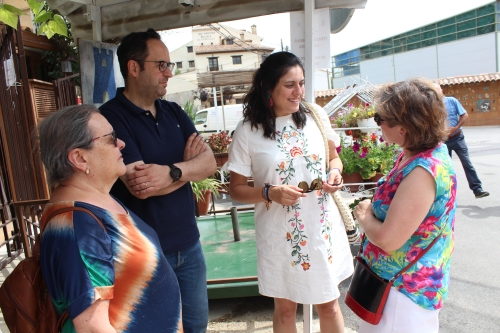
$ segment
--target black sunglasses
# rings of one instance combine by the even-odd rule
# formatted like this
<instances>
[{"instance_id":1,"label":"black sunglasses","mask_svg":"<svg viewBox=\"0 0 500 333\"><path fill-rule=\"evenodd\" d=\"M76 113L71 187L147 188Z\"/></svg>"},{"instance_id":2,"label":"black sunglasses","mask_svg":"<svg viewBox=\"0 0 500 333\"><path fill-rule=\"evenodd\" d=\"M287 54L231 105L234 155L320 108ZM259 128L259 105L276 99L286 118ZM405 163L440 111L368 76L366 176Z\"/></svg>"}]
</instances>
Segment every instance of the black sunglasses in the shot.
<instances>
[{"instance_id":1,"label":"black sunglasses","mask_svg":"<svg viewBox=\"0 0 500 333\"><path fill-rule=\"evenodd\" d=\"M374 115L374 120L378 127L379 126L381 125L381 122L385 121L385 120L381 118L379 114L376 112Z\"/></svg>"},{"instance_id":2,"label":"black sunglasses","mask_svg":"<svg viewBox=\"0 0 500 333\"><path fill-rule=\"evenodd\" d=\"M170 69L170 70L172 73L175 67L175 63L174 62L158 61L153 61L139 60L135 60L133 61L142 62L153 62L158 63L158 68L160 72L164 72L168 69L166 68Z\"/></svg>"},{"instance_id":3,"label":"black sunglasses","mask_svg":"<svg viewBox=\"0 0 500 333\"><path fill-rule=\"evenodd\" d=\"M301 181L297 186L303 190L303 193L309 193L315 190L323 189L322 188L323 183L322 180L319 178L315 179L314 179L309 186L307 182L303 181Z\"/></svg>"},{"instance_id":4,"label":"black sunglasses","mask_svg":"<svg viewBox=\"0 0 500 333\"><path fill-rule=\"evenodd\" d=\"M101 138L108 136L111 136L113 141L113 143L115 146L115 147L119 146L117 144L117 139L115 131L111 131L113 132L97 137L92 139L89 144L94 141Z\"/></svg>"}]
</instances>

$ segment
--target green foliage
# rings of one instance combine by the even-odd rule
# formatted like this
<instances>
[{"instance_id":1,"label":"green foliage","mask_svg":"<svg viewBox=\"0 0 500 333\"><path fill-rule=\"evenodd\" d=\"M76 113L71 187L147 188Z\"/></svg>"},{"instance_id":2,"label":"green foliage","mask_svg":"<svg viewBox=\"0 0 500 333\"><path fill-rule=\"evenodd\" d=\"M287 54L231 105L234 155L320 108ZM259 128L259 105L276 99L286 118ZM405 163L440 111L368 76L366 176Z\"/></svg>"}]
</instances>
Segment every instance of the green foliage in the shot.
<instances>
[{"instance_id":1,"label":"green foliage","mask_svg":"<svg viewBox=\"0 0 500 333\"><path fill-rule=\"evenodd\" d=\"M68 28L64 18L60 15L52 11L50 11L45 2L38 2L35 0L27 0L29 6L34 15L34 23L40 24L37 34L40 35L45 34L50 40L55 34L68 37ZM1 21L17 30L18 16L23 15L28 15L20 9L10 5L0 4L0 21Z\"/></svg>"},{"instance_id":2,"label":"green foliage","mask_svg":"<svg viewBox=\"0 0 500 333\"><path fill-rule=\"evenodd\" d=\"M177 68L175 71L174 75L177 75L181 73L181 70Z\"/></svg>"},{"instance_id":3,"label":"green foliage","mask_svg":"<svg viewBox=\"0 0 500 333\"><path fill-rule=\"evenodd\" d=\"M221 187L222 185L220 181L212 177L210 177L203 180L194 182L191 182L191 186L196 200L199 201L204 201L203 194L204 191L211 190L214 194L215 196L219 196L219 191L218 191Z\"/></svg>"},{"instance_id":4,"label":"green foliage","mask_svg":"<svg viewBox=\"0 0 500 333\"><path fill-rule=\"evenodd\" d=\"M396 156L397 158L398 151L395 145L383 142L382 138L374 133L368 135L364 134L353 140L351 144L346 144L346 141L342 135L341 144L337 149L340 158L343 164L343 172L349 175L353 173L360 173L363 179L369 179L379 172L385 175L392 169Z\"/></svg>"},{"instance_id":5,"label":"green foliage","mask_svg":"<svg viewBox=\"0 0 500 333\"><path fill-rule=\"evenodd\" d=\"M193 123L194 123L197 110L198 109L194 107L194 102L192 101L188 101L183 105L183 109L187 114Z\"/></svg>"}]
</instances>

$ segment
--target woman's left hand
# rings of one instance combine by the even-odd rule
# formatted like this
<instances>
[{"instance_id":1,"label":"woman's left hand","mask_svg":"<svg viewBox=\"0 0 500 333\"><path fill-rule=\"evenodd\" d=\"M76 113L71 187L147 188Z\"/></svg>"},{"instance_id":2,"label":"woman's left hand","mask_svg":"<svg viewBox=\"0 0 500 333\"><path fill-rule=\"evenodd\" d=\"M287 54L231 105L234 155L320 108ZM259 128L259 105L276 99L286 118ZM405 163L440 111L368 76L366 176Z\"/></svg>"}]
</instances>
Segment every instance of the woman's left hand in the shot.
<instances>
[{"instance_id":1,"label":"woman's left hand","mask_svg":"<svg viewBox=\"0 0 500 333\"><path fill-rule=\"evenodd\" d=\"M370 212L372 215L372 204L370 199L367 199L360 202L359 203L355 208L353 212L357 220L361 225L365 219L367 213Z\"/></svg>"},{"instance_id":2,"label":"woman's left hand","mask_svg":"<svg viewBox=\"0 0 500 333\"><path fill-rule=\"evenodd\" d=\"M327 193L332 193L336 191L341 189L343 184L343 179L338 169L332 169L328 175L327 181L323 183L323 191Z\"/></svg>"}]
</instances>

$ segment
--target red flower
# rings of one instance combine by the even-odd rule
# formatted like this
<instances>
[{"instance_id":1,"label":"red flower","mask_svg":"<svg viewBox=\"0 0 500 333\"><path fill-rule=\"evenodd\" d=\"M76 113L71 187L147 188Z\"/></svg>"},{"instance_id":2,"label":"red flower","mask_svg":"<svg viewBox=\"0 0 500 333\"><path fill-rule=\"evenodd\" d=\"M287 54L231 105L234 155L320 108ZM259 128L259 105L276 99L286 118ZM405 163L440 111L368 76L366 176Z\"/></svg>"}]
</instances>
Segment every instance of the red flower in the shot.
<instances>
[{"instance_id":1,"label":"red flower","mask_svg":"<svg viewBox=\"0 0 500 333\"><path fill-rule=\"evenodd\" d=\"M368 253L372 254L376 261L377 260L378 261L379 260L379 256L389 256L389 254L383 250L376 246L370 242L368 242L363 252L366 254L368 254Z\"/></svg>"},{"instance_id":2,"label":"red flower","mask_svg":"<svg viewBox=\"0 0 500 333\"><path fill-rule=\"evenodd\" d=\"M424 292L424 296L425 296L430 300L432 301L436 296L437 294L437 292L428 290Z\"/></svg>"},{"instance_id":3,"label":"red flower","mask_svg":"<svg viewBox=\"0 0 500 333\"><path fill-rule=\"evenodd\" d=\"M308 241L301 241L300 244L301 246L305 246L307 242Z\"/></svg>"},{"instance_id":4,"label":"red flower","mask_svg":"<svg viewBox=\"0 0 500 333\"><path fill-rule=\"evenodd\" d=\"M301 264L303 268L304 271L307 271L310 267L311 265L309 263L305 262Z\"/></svg>"},{"instance_id":5,"label":"red flower","mask_svg":"<svg viewBox=\"0 0 500 333\"><path fill-rule=\"evenodd\" d=\"M295 147L291 149L290 152L291 157L295 157L300 156L303 154L302 149L298 147Z\"/></svg>"}]
</instances>

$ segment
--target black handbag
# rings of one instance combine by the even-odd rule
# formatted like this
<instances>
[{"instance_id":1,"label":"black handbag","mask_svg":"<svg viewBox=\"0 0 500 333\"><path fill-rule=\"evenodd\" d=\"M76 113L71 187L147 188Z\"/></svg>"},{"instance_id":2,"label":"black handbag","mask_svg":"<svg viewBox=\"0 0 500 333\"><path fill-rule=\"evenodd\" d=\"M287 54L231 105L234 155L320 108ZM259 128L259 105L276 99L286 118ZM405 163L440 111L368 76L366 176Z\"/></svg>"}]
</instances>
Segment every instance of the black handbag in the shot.
<instances>
[{"instance_id":1,"label":"black handbag","mask_svg":"<svg viewBox=\"0 0 500 333\"><path fill-rule=\"evenodd\" d=\"M389 280L382 279L370 269L362 257L360 256L366 236L364 234L358 255L355 257L356 261L355 269L345 299L346 305L357 315L365 321L373 325L377 325L380 322L387 299L391 288L395 280L397 279L412 266L434 245L441 235L441 232L415 259L393 277Z\"/></svg>"}]
</instances>

